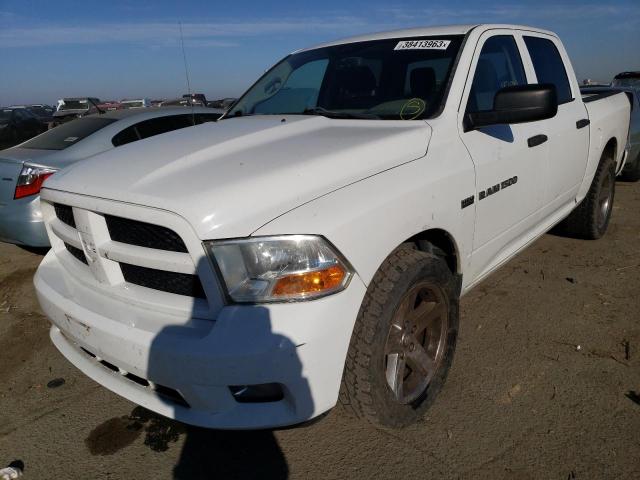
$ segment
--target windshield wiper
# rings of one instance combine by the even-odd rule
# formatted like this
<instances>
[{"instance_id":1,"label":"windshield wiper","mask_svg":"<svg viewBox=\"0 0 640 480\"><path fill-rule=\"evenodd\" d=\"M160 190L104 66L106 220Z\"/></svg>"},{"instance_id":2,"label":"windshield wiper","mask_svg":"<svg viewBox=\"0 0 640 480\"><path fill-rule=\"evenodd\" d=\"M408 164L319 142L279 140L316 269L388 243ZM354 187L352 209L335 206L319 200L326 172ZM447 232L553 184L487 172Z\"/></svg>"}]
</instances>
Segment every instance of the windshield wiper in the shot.
<instances>
[{"instance_id":1,"label":"windshield wiper","mask_svg":"<svg viewBox=\"0 0 640 480\"><path fill-rule=\"evenodd\" d=\"M378 115L367 113L339 112L328 110L322 107L316 107L312 108L306 109L301 114L308 115L315 115L324 116L328 118L343 119L381 119Z\"/></svg>"}]
</instances>

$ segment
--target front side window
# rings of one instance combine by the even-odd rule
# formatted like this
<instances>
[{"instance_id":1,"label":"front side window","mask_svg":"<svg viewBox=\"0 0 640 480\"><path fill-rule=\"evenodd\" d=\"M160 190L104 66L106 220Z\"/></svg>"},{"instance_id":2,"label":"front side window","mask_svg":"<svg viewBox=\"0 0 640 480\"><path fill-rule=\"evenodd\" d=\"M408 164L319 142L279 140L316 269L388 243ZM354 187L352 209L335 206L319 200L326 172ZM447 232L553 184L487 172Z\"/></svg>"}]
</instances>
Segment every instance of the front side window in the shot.
<instances>
[{"instance_id":1,"label":"front side window","mask_svg":"<svg viewBox=\"0 0 640 480\"><path fill-rule=\"evenodd\" d=\"M514 37L510 35L500 35L489 38L484 44L478 59L468 102L467 112L492 111L495 95L501 89L506 87L527 84L526 76L521 58Z\"/></svg>"},{"instance_id":2,"label":"front side window","mask_svg":"<svg viewBox=\"0 0 640 480\"><path fill-rule=\"evenodd\" d=\"M242 96L226 117L247 115L286 114L321 115L342 118L386 119L405 120L431 117L439 112L445 99L445 90L464 36L459 35L438 37L400 38L350 43L310 50L291 55L276 65Z\"/></svg>"},{"instance_id":3,"label":"front side window","mask_svg":"<svg viewBox=\"0 0 640 480\"><path fill-rule=\"evenodd\" d=\"M573 100L571 89L563 61L554 43L550 40L544 38L525 36L524 40L533 64L537 79L540 84L546 83L555 85L559 104L567 103Z\"/></svg>"}]
</instances>

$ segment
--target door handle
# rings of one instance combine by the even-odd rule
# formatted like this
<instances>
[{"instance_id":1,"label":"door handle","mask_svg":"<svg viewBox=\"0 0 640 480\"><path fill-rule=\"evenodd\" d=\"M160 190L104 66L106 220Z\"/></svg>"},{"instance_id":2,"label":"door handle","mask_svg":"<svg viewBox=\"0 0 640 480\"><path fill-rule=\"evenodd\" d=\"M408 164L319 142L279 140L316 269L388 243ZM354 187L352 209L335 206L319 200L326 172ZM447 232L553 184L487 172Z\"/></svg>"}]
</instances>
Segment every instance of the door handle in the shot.
<instances>
[{"instance_id":1,"label":"door handle","mask_svg":"<svg viewBox=\"0 0 640 480\"><path fill-rule=\"evenodd\" d=\"M590 124L590 120L588 119L581 119L576 122L576 128L579 129L583 128L589 125Z\"/></svg>"},{"instance_id":2,"label":"door handle","mask_svg":"<svg viewBox=\"0 0 640 480\"><path fill-rule=\"evenodd\" d=\"M542 144L548 140L548 136L541 134L528 138L527 142L529 147L531 148Z\"/></svg>"}]
</instances>

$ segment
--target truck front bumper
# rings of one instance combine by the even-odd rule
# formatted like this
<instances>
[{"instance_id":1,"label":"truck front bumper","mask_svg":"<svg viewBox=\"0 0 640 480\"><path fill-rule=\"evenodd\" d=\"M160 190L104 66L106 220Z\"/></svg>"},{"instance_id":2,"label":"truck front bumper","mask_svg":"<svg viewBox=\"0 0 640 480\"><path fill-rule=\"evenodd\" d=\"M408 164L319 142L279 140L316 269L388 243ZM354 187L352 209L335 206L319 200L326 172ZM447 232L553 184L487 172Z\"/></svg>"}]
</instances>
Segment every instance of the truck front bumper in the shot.
<instances>
[{"instance_id":1,"label":"truck front bumper","mask_svg":"<svg viewBox=\"0 0 640 480\"><path fill-rule=\"evenodd\" d=\"M135 305L124 305L122 300L98 294L65 273L54 253L50 252L44 259L36 274L34 281L39 302L52 323L51 338L58 349L67 359L92 379L123 397L165 416L187 423L210 428L233 429L271 428L304 422L329 410L337 401L344 363L353 326L366 289L356 274L344 292L313 301L275 304L225 306L208 328L194 328L180 322L168 312L140 308ZM239 402L229 387L262 385L275 383L282 389L282 400L250 403ZM149 331L149 320L164 326L157 331ZM73 298L83 298L83 307Z\"/></svg>"}]
</instances>

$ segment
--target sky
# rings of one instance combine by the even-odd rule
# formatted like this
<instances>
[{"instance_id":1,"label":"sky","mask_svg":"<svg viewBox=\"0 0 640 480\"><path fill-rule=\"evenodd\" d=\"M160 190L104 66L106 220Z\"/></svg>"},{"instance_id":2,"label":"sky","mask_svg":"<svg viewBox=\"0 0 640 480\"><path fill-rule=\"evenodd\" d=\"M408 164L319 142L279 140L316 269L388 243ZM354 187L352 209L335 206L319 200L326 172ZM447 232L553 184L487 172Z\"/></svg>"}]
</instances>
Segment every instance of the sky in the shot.
<instances>
[{"instance_id":1,"label":"sky","mask_svg":"<svg viewBox=\"0 0 640 480\"><path fill-rule=\"evenodd\" d=\"M103 100L129 98L176 98L187 90L179 26L181 22L192 92L204 92L210 99L239 96L269 67L292 51L326 41L357 34L412 27L464 23L517 23L549 29L559 34L569 53L579 80L590 78L608 82L615 73L626 70L640 70L640 0L607 1L544 0L522 2L477 0L415 1L337 0L282 2L259 0L226 2L198 0L169 1L121 0L58 0L54 1L0 0L0 105L27 103L55 103L56 99L67 96L94 96Z\"/></svg>"}]
</instances>

